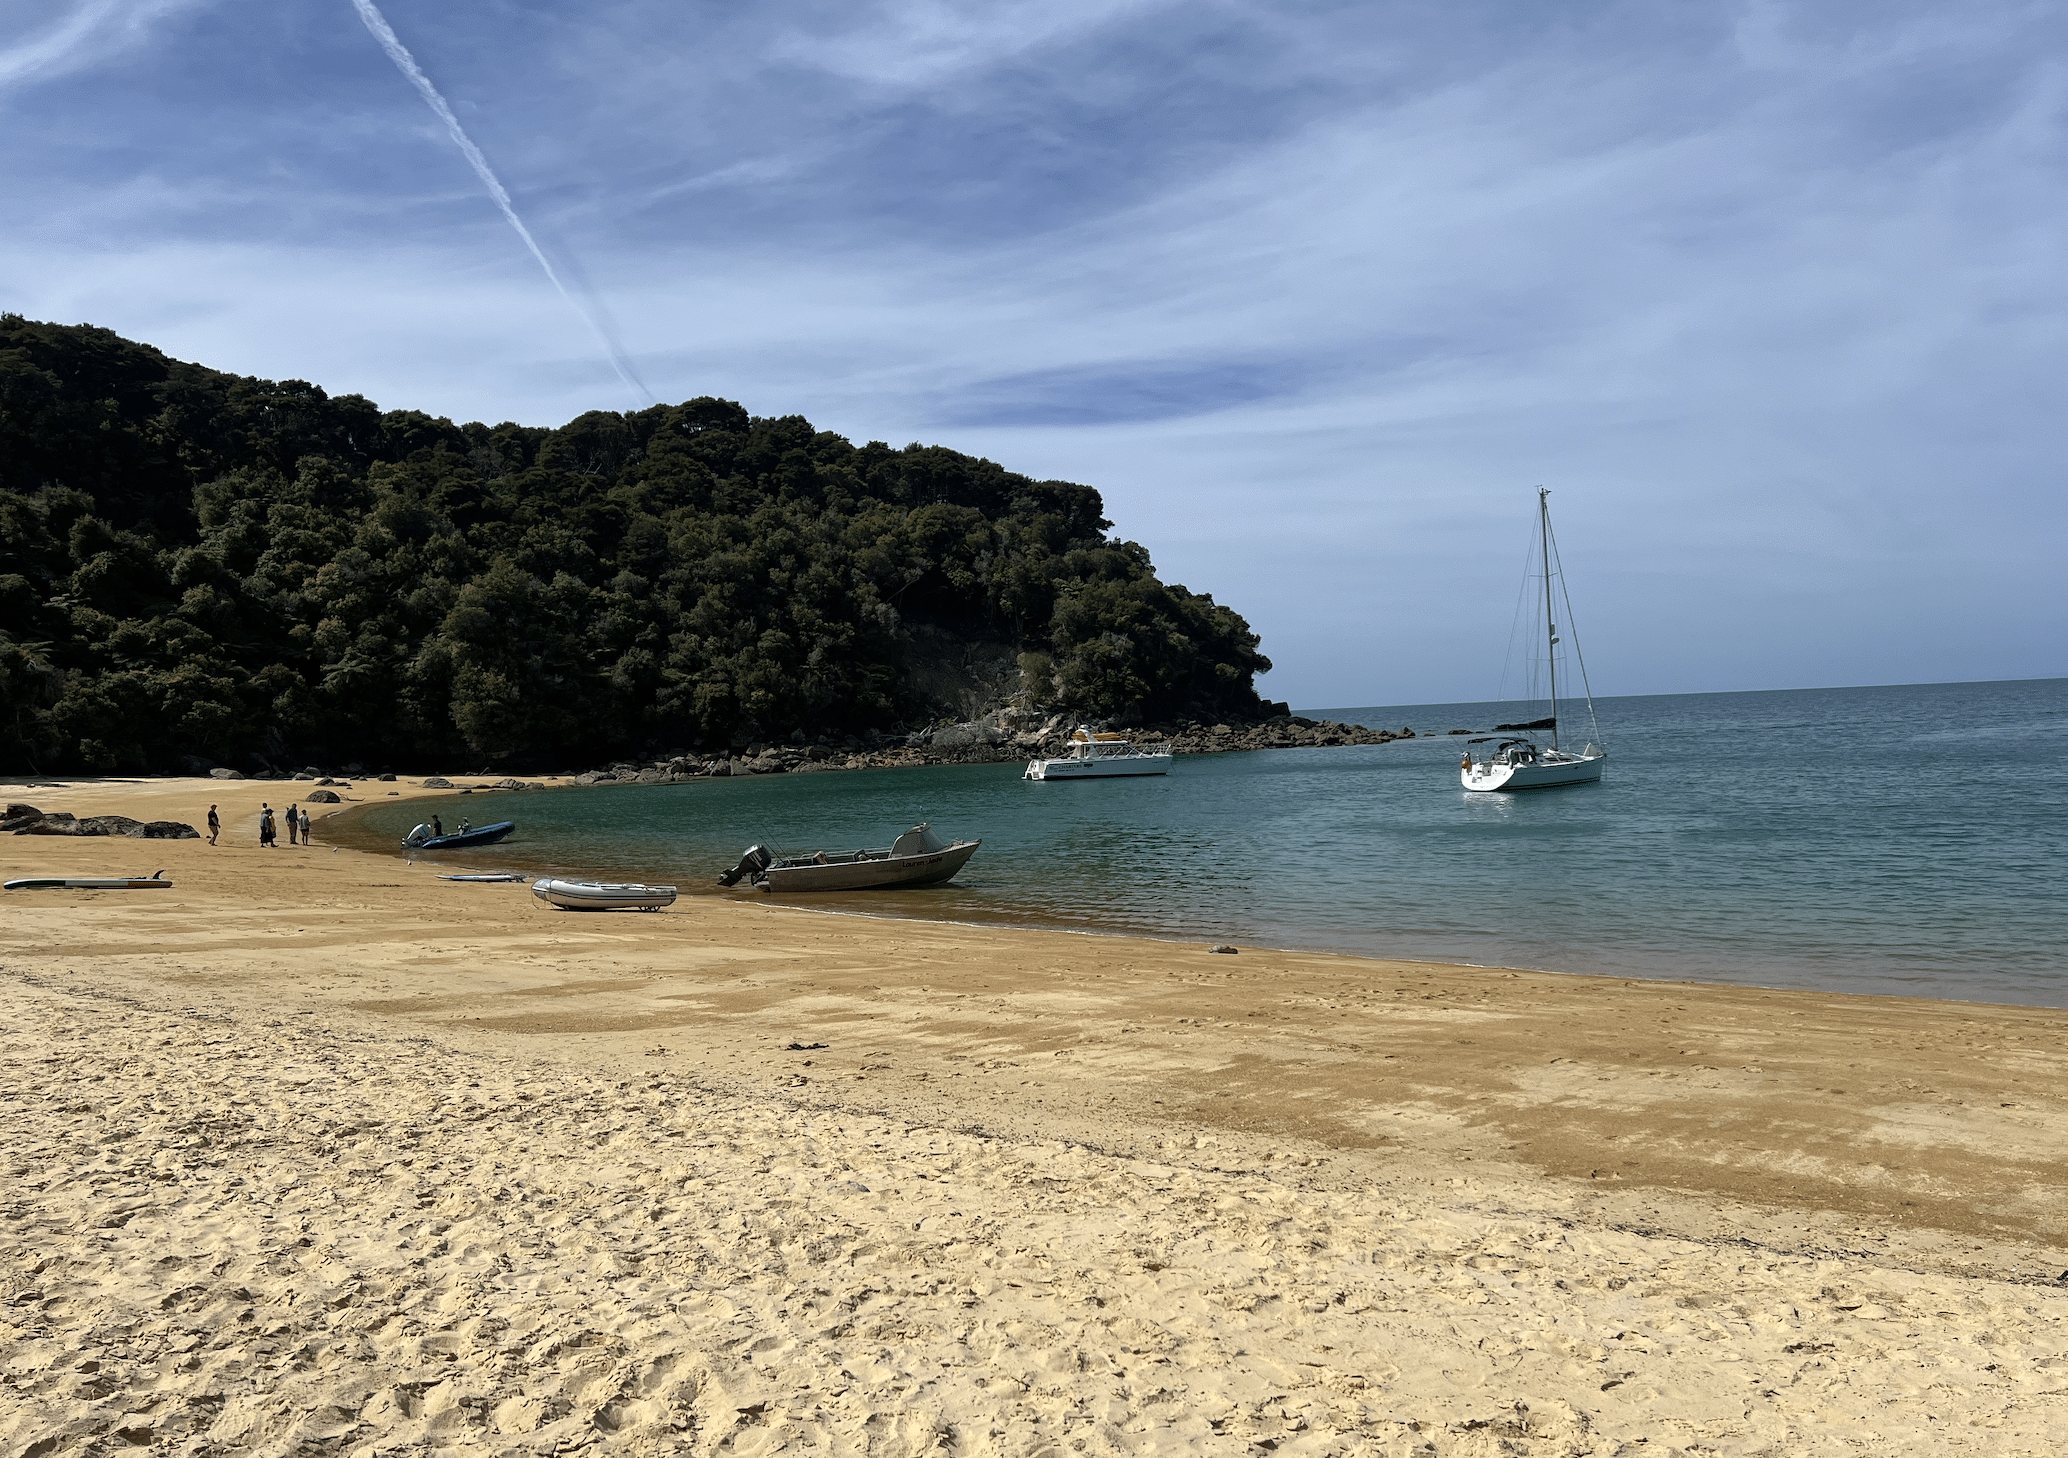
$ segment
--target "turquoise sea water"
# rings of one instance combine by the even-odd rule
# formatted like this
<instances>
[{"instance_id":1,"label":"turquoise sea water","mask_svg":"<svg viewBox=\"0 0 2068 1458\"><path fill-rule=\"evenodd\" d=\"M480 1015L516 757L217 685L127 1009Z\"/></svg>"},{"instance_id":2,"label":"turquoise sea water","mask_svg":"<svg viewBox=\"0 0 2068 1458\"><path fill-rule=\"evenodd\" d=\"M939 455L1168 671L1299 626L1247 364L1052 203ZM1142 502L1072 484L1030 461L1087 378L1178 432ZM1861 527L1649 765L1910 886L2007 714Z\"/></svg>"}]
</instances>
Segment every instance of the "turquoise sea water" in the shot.
<instances>
[{"instance_id":1,"label":"turquoise sea water","mask_svg":"<svg viewBox=\"0 0 2068 1458\"><path fill-rule=\"evenodd\" d=\"M1468 795L1457 785L1455 728L1490 729L1500 712L1486 703L1304 711L1439 736L1368 747L1180 757L1168 778L1044 784L1022 781L1018 765L950 766L494 795L443 804L447 820L516 818L521 830L501 847L444 856L457 865L665 879L697 891L753 841L792 851L881 844L923 818L952 838L981 837L985 846L955 885L927 890L797 899L820 908L1520 967L2068 1006L2068 679L1991 683L1599 699L1609 764L1601 784L1520 795ZM374 804L351 834L399 840L422 809Z\"/></svg>"}]
</instances>

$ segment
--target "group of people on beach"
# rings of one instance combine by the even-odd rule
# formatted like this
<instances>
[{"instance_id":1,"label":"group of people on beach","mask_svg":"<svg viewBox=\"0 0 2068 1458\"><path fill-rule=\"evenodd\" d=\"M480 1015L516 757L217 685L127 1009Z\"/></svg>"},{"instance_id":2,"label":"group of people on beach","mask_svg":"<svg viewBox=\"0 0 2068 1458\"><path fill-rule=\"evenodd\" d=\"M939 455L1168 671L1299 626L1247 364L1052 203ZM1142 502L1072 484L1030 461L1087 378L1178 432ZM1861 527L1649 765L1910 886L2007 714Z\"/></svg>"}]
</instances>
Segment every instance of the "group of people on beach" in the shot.
<instances>
[{"instance_id":1,"label":"group of people on beach","mask_svg":"<svg viewBox=\"0 0 2068 1458\"><path fill-rule=\"evenodd\" d=\"M291 804L283 813L289 844L312 844L311 819L306 809ZM277 847L276 815L270 805L262 802L259 822L258 839L262 847ZM210 804L207 817L208 844L216 845L221 827L217 804Z\"/></svg>"}]
</instances>

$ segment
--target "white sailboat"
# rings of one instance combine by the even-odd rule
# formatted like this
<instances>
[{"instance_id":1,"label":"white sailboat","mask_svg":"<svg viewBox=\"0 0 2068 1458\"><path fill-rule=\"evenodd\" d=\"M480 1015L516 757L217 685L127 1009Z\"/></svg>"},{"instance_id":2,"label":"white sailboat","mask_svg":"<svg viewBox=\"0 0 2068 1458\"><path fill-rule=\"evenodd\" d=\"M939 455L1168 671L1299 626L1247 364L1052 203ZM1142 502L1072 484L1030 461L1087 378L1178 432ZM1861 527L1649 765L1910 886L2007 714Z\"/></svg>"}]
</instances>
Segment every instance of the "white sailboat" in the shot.
<instances>
[{"instance_id":1,"label":"white sailboat","mask_svg":"<svg viewBox=\"0 0 2068 1458\"><path fill-rule=\"evenodd\" d=\"M1545 684L1549 715L1526 722L1497 726L1497 734L1470 739L1460 767L1460 781L1467 791L1515 791L1595 782L1601 778L1607 751L1591 736L1577 753L1561 746L1558 676L1561 641L1552 581L1558 580L1557 597L1563 598L1569 632L1572 616L1548 514L1548 489L1539 488L1539 517L1535 555L1541 566ZM1575 634L1572 660L1578 665L1590 731L1598 737L1591 695ZM1535 634L1532 630L1530 652L1532 666L1535 661ZM1539 732L1549 732L1548 747L1537 740Z\"/></svg>"}]
</instances>

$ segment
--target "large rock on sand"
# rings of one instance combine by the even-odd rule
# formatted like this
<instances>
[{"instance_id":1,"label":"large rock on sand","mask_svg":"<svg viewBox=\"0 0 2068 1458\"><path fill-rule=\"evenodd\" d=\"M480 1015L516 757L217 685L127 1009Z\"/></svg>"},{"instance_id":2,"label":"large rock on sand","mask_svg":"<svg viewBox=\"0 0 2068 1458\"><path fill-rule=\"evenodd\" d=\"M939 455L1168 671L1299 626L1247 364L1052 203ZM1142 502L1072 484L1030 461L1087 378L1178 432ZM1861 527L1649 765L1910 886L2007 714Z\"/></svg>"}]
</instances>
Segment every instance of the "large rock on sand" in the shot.
<instances>
[{"instance_id":1,"label":"large rock on sand","mask_svg":"<svg viewBox=\"0 0 2068 1458\"><path fill-rule=\"evenodd\" d=\"M981 721L971 721L943 727L932 732L929 742L935 747L952 748L998 744L1007 737L1005 732L991 724Z\"/></svg>"},{"instance_id":2,"label":"large rock on sand","mask_svg":"<svg viewBox=\"0 0 2068 1458\"><path fill-rule=\"evenodd\" d=\"M199 838L199 833L190 824L168 821L142 822L119 815L94 816L82 821L65 812L42 813L31 805L8 804L0 815L0 833L78 836L118 836L154 839L182 839Z\"/></svg>"},{"instance_id":3,"label":"large rock on sand","mask_svg":"<svg viewBox=\"0 0 2068 1458\"><path fill-rule=\"evenodd\" d=\"M307 793L303 798L308 802L330 804L341 803L341 798L335 791L327 789L317 789Z\"/></svg>"}]
</instances>

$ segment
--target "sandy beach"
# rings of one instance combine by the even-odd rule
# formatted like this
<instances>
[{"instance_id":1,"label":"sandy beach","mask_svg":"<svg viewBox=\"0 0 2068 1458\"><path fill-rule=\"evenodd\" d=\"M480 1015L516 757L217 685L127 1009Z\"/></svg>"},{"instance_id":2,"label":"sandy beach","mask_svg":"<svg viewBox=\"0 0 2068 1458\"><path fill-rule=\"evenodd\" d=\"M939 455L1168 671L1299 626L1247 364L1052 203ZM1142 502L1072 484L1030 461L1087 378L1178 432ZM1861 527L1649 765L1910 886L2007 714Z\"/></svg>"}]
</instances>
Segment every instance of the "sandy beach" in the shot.
<instances>
[{"instance_id":1,"label":"sandy beach","mask_svg":"<svg viewBox=\"0 0 2068 1458\"><path fill-rule=\"evenodd\" d=\"M1633 1455L2052 1454L2068 1449L2068 1011L1579 977L830 915L748 899L689 898L663 916L556 914L518 885L454 885L397 857L255 843L256 810L305 786L172 779L0 790L45 810L201 822L220 803L224 842L16 836L0 840L3 875L168 873L168 891L6 893L0 927L0 1453L546 1453L587 1447L636 1453ZM369 782L347 797L458 795Z\"/></svg>"}]
</instances>

